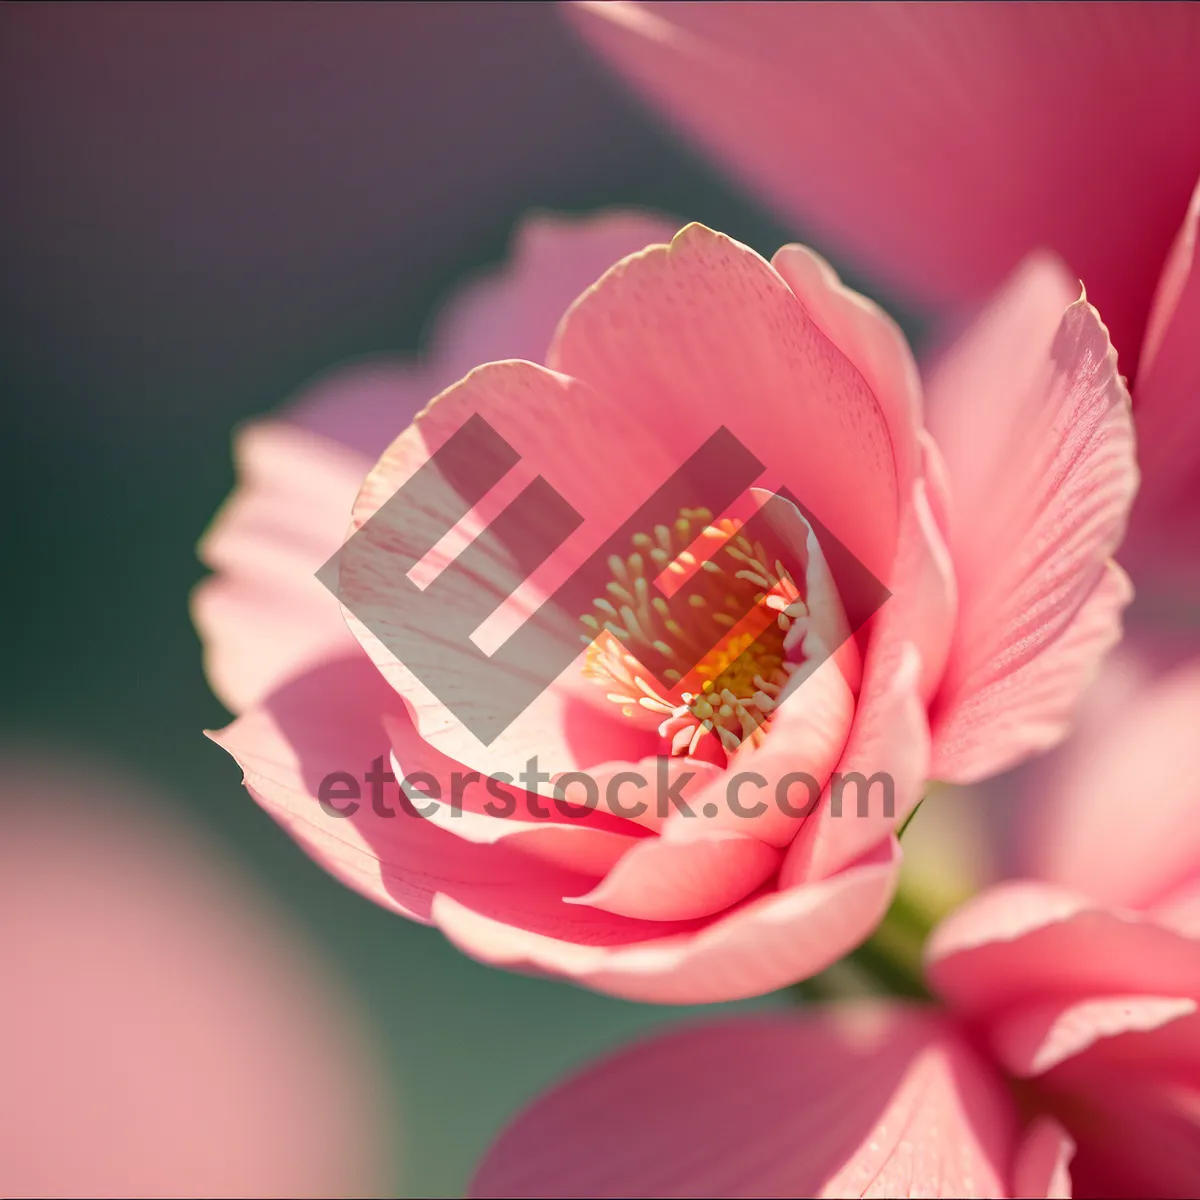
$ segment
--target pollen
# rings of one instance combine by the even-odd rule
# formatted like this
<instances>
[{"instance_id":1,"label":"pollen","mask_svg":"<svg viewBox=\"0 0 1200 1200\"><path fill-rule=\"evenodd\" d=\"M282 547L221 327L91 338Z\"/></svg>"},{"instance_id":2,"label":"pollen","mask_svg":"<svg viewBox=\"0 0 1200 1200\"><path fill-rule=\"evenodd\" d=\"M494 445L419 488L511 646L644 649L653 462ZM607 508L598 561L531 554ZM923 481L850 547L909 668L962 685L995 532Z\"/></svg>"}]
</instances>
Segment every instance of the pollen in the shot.
<instances>
[{"instance_id":1,"label":"pollen","mask_svg":"<svg viewBox=\"0 0 1200 1200\"><path fill-rule=\"evenodd\" d=\"M635 535L628 556L613 555L608 561L611 577L604 594L594 600L592 611L582 617L583 639L589 646L584 671L630 719L641 710L662 718L657 729L672 755L732 756L742 745L761 743L781 694L797 664L787 661L785 639L794 622L807 618L807 609L793 579L777 559L772 567L762 545L741 534L741 522L725 518L714 523L707 509L683 509L673 524ZM681 587L687 601L670 605L652 584L665 571L692 576ZM663 671L661 682L642 665L652 650L654 661L679 664ZM721 562L711 556L722 548ZM744 619L757 611L757 622Z\"/></svg>"}]
</instances>

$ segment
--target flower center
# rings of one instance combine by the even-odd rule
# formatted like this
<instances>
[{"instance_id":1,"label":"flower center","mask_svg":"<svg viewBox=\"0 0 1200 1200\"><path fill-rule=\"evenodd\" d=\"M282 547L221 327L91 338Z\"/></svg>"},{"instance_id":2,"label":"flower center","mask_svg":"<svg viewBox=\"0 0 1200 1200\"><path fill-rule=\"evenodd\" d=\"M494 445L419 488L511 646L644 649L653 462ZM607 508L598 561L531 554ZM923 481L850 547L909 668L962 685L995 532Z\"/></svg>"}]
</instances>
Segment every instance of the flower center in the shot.
<instances>
[{"instance_id":1,"label":"flower center","mask_svg":"<svg viewBox=\"0 0 1200 1200\"><path fill-rule=\"evenodd\" d=\"M763 546L740 533L741 523L727 518L712 524L712 514L706 509L682 509L673 526L656 526L653 536L643 533L633 537L633 552L626 558L612 555L607 595L594 600L594 611L581 617L589 647L584 676L606 687L608 698L632 718L639 708L663 717L657 729L675 755L692 755L719 750L730 756L744 743L759 744L780 695L798 664L787 661L783 642L793 622L808 612L790 575L777 560L772 570ZM680 575L695 572L686 584L687 602L671 606L652 590L652 581L665 571ZM661 685L642 665L648 651L679 666L665 669ZM765 629L760 618L755 629L735 631L748 612L765 607L773 615ZM735 571L710 558L711 552L721 546ZM711 544L707 554L695 555L690 548L699 538Z\"/></svg>"}]
</instances>

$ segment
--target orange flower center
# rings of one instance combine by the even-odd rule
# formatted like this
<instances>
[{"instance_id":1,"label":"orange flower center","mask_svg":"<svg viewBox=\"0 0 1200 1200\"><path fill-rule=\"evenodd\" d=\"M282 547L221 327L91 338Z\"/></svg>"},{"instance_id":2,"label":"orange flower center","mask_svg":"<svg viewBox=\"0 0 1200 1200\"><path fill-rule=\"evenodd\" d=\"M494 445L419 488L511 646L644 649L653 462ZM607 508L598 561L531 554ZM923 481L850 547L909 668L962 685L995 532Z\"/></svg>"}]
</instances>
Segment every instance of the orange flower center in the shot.
<instances>
[{"instance_id":1,"label":"orange flower center","mask_svg":"<svg viewBox=\"0 0 1200 1200\"><path fill-rule=\"evenodd\" d=\"M594 611L581 617L589 647L584 675L606 688L608 698L632 718L639 707L662 717L659 729L674 755L696 755L712 737L727 756L746 743L760 743L773 710L796 665L786 660L784 641L793 621L808 614L794 581L777 560L772 571L762 545L740 534L741 523L726 518L712 524L712 514L706 509L683 509L674 525L634 536L632 553L625 559L612 555L607 595L594 600ZM670 607L652 588L652 581L665 571L681 575L693 572L686 605ZM705 554L698 556L689 548L700 538L711 541L713 551L722 545L739 569L732 572ZM648 650L679 666L665 669L661 685L641 664ZM753 629L738 629L747 613L766 608Z\"/></svg>"}]
</instances>

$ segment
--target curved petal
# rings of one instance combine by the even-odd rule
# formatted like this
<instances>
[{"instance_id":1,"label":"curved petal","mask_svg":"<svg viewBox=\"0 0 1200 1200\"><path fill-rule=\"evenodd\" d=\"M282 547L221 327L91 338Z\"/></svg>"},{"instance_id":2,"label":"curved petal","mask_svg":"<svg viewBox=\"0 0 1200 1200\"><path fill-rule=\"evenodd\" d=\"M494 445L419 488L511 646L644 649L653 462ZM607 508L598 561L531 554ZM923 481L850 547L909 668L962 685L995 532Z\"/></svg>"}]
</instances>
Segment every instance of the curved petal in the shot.
<instances>
[{"instance_id":1,"label":"curved petal","mask_svg":"<svg viewBox=\"0 0 1200 1200\"><path fill-rule=\"evenodd\" d=\"M586 382L616 405L636 411L648 435L691 451L724 424L767 468L759 484L775 492L787 486L877 578L885 578L894 552L898 516L896 470L889 425L863 374L827 337L777 272L753 251L696 223L678 233L669 247L654 247L615 266L567 312L548 357L548 365Z\"/></svg>"},{"instance_id":2,"label":"curved petal","mask_svg":"<svg viewBox=\"0 0 1200 1200\"><path fill-rule=\"evenodd\" d=\"M1005 676L963 702L949 715L935 716L935 740L930 775L932 779L973 783L1001 772L1029 754L1049 749L1063 740L1082 697L1096 677L1105 656L1122 637L1122 616L1134 593L1127 574L1111 560L1105 563L1099 580L1065 628L1043 653L1022 663Z\"/></svg>"},{"instance_id":3,"label":"curved petal","mask_svg":"<svg viewBox=\"0 0 1200 1200\"><path fill-rule=\"evenodd\" d=\"M707 829L685 841L651 836L628 850L591 892L567 901L630 917L651 920L674 921L705 917L724 911L757 889L775 873L781 853L755 837L724 830Z\"/></svg>"},{"instance_id":4,"label":"curved petal","mask_svg":"<svg viewBox=\"0 0 1200 1200\"><path fill-rule=\"evenodd\" d=\"M1200 762L1200 660L1193 660L1137 688L1124 699L1119 711L1091 711L1065 750L1058 769L1031 798L1020 835L1025 863L1035 875L1092 896L1104 904L1141 909L1151 907L1180 887L1200 877Z\"/></svg>"},{"instance_id":5,"label":"curved petal","mask_svg":"<svg viewBox=\"0 0 1200 1200\"><path fill-rule=\"evenodd\" d=\"M1062 700L1086 681L1099 650L1117 637L1120 588L1104 581L1109 557L1120 542L1137 483L1129 402L1104 325L1084 298L1062 307L1068 289L1065 274L1052 260L1029 260L988 310L941 362L927 388L929 427L945 459L953 496L950 547L959 587L959 615L945 678L933 709L935 775L952 782L971 782L1052 743L1066 731ZM1077 636L1080 621L1092 632L1086 639Z\"/></svg>"},{"instance_id":6,"label":"curved petal","mask_svg":"<svg viewBox=\"0 0 1200 1200\"><path fill-rule=\"evenodd\" d=\"M1051 1118L1042 1116L1035 1119L1024 1133L1017 1154L1013 1172L1013 1195L1020 1197L1044 1197L1048 1200L1070 1200L1072 1193L1069 1165L1076 1145L1059 1123Z\"/></svg>"},{"instance_id":7,"label":"curved petal","mask_svg":"<svg viewBox=\"0 0 1200 1200\"><path fill-rule=\"evenodd\" d=\"M763 4L750 7L689 3L584 3L566 9L583 34L678 125L790 217L800 220L896 287L944 304L983 298L1031 247L1048 246L1063 254L1104 311L1123 356L1135 357L1156 279L1200 165L1200 130L1189 115L1200 109L1200 85L1193 67L1200 15L1191 5L1157 5L1142 13L1126 6L877 4L868 6Z\"/></svg>"},{"instance_id":8,"label":"curved petal","mask_svg":"<svg viewBox=\"0 0 1200 1200\"><path fill-rule=\"evenodd\" d=\"M423 818L414 802L402 799L395 778L378 776L388 765L390 748L381 721L386 716L397 722L407 719L401 699L363 656L322 665L298 677L218 734L210 735L239 761L249 791L321 866L372 901L426 924L436 921L439 898L474 907L504 929L515 929L532 936L563 940L577 950L602 945L623 946L693 928L686 924L640 922L564 903L562 897L584 893L595 884L595 876L530 856L514 845L469 840Z\"/></svg>"},{"instance_id":9,"label":"curved petal","mask_svg":"<svg viewBox=\"0 0 1200 1200\"><path fill-rule=\"evenodd\" d=\"M623 763L625 795L616 792L618 804L631 805L630 782L641 792L653 782L662 805L671 780L679 778L677 815L693 818L688 824L698 827L689 840L646 836L639 826L613 815L607 781L589 772L581 778L592 795L580 795L566 782L553 801L466 770L423 741L410 722L385 717L384 724L392 741L395 776L414 782L414 799L438 827L476 843L519 848L534 858L599 878L586 893L564 896L564 901L643 920L678 921L707 916L730 907L763 884L776 870L779 853L756 838L713 827L688 801L686 771L692 769L702 779L717 768L681 758L642 764ZM434 799L425 803L420 797L432 791ZM657 820L659 804L648 805Z\"/></svg>"},{"instance_id":10,"label":"curved petal","mask_svg":"<svg viewBox=\"0 0 1200 1200\"><path fill-rule=\"evenodd\" d=\"M791 244L778 249L770 263L784 279L819 329L861 372L885 415L892 437L899 489L903 492L921 467L918 436L923 424L921 384L916 364L905 336L896 323L878 305L843 284L834 268L822 257L806 246Z\"/></svg>"},{"instance_id":11,"label":"curved petal","mask_svg":"<svg viewBox=\"0 0 1200 1200\"><path fill-rule=\"evenodd\" d=\"M924 707L919 698L920 660L914 648L903 642L877 659L878 682L868 674L865 687L872 699L861 704L847 748L814 816L808 819L788 851L781 874L782 886L828 877L889 836L920 801L928 766L929 734ZM854 811L847 806L853 795Z\"/></svg>"},{"instance_id":12,"label":"curved petal","mask_svg":"<svg viewBox=\"0 0 1200 1200\"><path fill-rule=\"evenodd\" d=\"M606 993L650 1003L708 1003L761 995L819 972L864 940L886 912L894 891L899 863L899 845L894 838L832 878L753 898L695 931L632 944L588 944L505 924L445 895L433 902L437 926L466 953L492 965L556 975Z\"/></svg>"},{"instance_id":13,"label":"curved petal","mask_svg":"<svg viewBox=\"0 0 1200 1200\"><path fill-rule=\"evenodd\" d=\"M1127 995L1038 1002L1018 1008L998 1019L991 1030L990 1042L1008 1072L1021 1078L1040 1075L1085 1052L1105 1039L1149 1032L1196 1013L1200 1007L1196 1000L1185 997Z\"/></svg>"},{"instance_id":14,"label":"curved petal","mask_svg":"<svg viewBox=\"0 0 1200 1200\"><path fill-rule=\"evenodd\" d=\"M949 1023L934 1015L898 1006L866 1003L778 1016L729 1020L664 1035L635 1045L580 1073L530 1106L501 1136L479 1168L469 1192L474 1197L533 1196L710 1196L751 1197L879 1195L1008 1196L1009 1159L1014 1141L1015 1112L997 1076L957 1037Z\"/></svg>"},{"instance_id":15,"label":"curved petal","mask_svg":"<svg viewBox=\"0 0 1200 1200\"><path fill-rule=\"evenodd\" d=\"M1103 996L1200 997L1200 956L1194 941L1127 910L1108 909L1080 894L1049 884L1020 881L994 886L956 911L935 929L926 946L927 975L935 988L953 1005L971 1017L998 1017L1018 1005Z\"/></svg>"}]
</instances>

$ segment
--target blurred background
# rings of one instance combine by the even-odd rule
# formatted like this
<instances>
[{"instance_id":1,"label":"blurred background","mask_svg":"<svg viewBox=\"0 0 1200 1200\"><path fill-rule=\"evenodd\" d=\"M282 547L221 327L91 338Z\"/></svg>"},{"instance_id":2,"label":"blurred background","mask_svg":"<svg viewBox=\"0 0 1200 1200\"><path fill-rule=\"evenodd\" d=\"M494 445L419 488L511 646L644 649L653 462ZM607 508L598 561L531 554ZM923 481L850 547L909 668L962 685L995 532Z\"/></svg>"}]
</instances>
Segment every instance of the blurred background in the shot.
<instances>
[{"instance_id":1,"label":"blurred background","mask_svg":"<svg viewBox=\"0 0 1200 1200\"><path fill-rule=\"evenodd\" d=\"M315 867L241 789L237 766L201 733L228 720L205 683L187 595L202 575L194 545L233 484L229 439L238 422L281 405L317 372L363 353L415 353L437 307L465 277L502 258L513 223L531 206L579 213L615 203L645 207L719 228L765 253L805 233L778 224L677 142L588 55L550 4L7 4L0 8L0 283L5 515L4 793L12 845L12 814L66 788L82 818L27 837L20 861L66 869L66 828L162 826L187 839L197 871L232 871L254 911L306 961L283 991L312 987L344 1028L381 1129L364 1134L376 1181L402 1195L459 1195L485 1146L517 1107L572 1066L650 1026L687 1017L687 1010L644 1007L485 969L462 957L437 934L376 909ZM1 1016L49 1063L66 1052L46 1014L61 1012L51 991L71 989L61 1021L111 1019L96 997L118 962L102 955L75 973L64 941L64 972L13 974ZM169 1078L145 1082L219 1159L228 1131L196 1100L183 1056ZM81 1097L73 1121L86 1125L105 1104L107 1060L82 1057L61 1072L61 1087ZM54 1090L35 1095L0 1065L0 1109L19 1112L30 1130L61 1118ZM37 883L28 870L22 887L2 893L9 937L40 943ZM162 987L195 993L187 965L192 927L181 917L160 942ZM174 1194L240 1186L229 1176L159 1183ZM88 1151L76 1125L53 1152L84 1171ZM85 910L99 892L71 867L79 886L64 902ZM284 1037L262 1052L265 1072L297 1048ZM90 871L122 873L120 857L91 856ZM48 783L50 769L72 768L74 784ZM235 1033L214 1020L205 1036L224 1043ZM20 1153L49 1154L32 1134ZM123 826L106 815L124 797Z\"/></svg>"}]
</instances>

